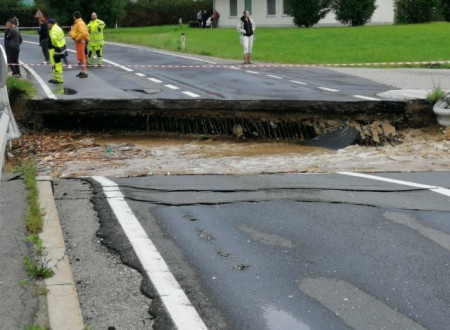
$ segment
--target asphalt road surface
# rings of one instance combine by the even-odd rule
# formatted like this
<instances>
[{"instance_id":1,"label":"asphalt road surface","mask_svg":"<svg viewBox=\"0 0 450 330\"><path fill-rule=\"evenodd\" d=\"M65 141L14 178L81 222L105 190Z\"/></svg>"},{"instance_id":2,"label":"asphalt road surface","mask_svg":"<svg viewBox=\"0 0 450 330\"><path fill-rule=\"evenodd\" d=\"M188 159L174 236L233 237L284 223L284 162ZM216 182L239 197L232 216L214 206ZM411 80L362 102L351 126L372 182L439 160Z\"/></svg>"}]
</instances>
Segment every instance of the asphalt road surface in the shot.
<instances>
[{"instance_id":1,"label":"asphalt road surface","mask_svg":"<svg viewBox=\"0 0 450 330\"><path fill-rule=\"evenodd\" d=\"M68 70L64 69L65 81L64 86L46 83L51 77L51 66L39 66L43 59L37 40L37 36L26 35L22 44L20 58L33 72L33 81L37 87L40 95L44 98L77 99L82 98L119 99L153 98L160 99L207 99L230 100L294 100L347 101L378 100L377 93L384 92L395 88L358 77L344 74L321 68L262 67L256 66L239 66L236 61L217 63L213 60L135 46L107 43L104 48L104 68L90 67L88 80L74 77L79 70L75 68ZM72 64L76 64L73 41L68 38L69 60ZM154 66L164 66L159 68Z\"/></svg>"},{"instance_id":2,"label":"asphalt road surface","mask_svg":"<svg viewBox=\"0 0 450 330\"><path fill-rule=\"evenodd\" d=\"M103 243L119 253L124 261L152 279L143 281L142 290L153 299L150 309L157 329L172 328L174 323L184 322L185 328L201 328L202 324L212 329L447 329L450 320L450 172L356 175L350 173L313 175L203 176L175 176L111 179L95 177L91 180L95 188L93 202L101 223L98 234ZM184 297L178 296L177 285L193 308L185 313L177 314L185 308ZM73 208L65 211L60 204L60 214L73 213ZM165 277L175 276L175 284ZM182 298L170 299L171 295Z\"/></svg>"}]
</instances>

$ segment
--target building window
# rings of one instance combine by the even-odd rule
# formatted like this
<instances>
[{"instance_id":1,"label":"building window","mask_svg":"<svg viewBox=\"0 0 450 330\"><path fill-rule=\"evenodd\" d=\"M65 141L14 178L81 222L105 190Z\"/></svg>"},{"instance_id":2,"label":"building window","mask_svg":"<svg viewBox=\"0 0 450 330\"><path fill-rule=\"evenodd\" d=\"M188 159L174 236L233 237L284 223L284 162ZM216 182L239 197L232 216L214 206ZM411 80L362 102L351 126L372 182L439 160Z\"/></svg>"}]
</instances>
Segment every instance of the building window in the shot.
<instances>
[{"instance_id":1,"label":"building window","mask_svg":"<svg viewBox=\"0 0 450 330\"><path fill-rule=\"evenodd\" d=\"M252 0L245 0L245 10L248 10L251 16L252 12Z\"/></svg>"},{"instance_id":2,"label":"building window","mask_svg":"<svg viewBox=\"0 0 450 330\"><path fill-rule=\"evenodd\" d=\"M232 17L236 17L237 15L237 0L230 0L230 16Z\"/></svg>"},{"instance_id":3,"label":"building window","mask_svg":"<svg viewBox=\"0 0 450 330\"><path fill-rule=\"evenodd\" d=\"M267 14L268 16L272 16L276 15L276 0L267 0Z\"/></svg>"},{"instance_id":4,"label":"building window","mask_svg":"<svg viewBox=\"0 0 450 330\"><path fill-rule=\"evenodd\" d=\"M283 0L283 14L286 15L291 15L291 8L289 4L289 0Z\"/></svg>"}]
</instances>

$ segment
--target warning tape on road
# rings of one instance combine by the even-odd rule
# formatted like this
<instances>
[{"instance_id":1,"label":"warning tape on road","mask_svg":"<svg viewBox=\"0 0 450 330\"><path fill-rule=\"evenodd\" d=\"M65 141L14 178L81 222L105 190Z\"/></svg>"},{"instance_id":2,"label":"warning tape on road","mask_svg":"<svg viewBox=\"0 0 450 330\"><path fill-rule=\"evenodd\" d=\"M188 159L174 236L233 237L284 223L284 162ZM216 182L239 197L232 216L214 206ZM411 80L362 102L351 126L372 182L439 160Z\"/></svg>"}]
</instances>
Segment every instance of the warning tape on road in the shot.
<instances>
[{"instance_id":1,"label":"warning tape on road","mask_svg":"<svg viewBox=\"0 0 450 330\"><path fill-rule=\"evenodd\" d=\"M323 67L349 67L353 68L358 67L377 67L394 66L439 65L450 64L450 60L445 60L443 61L423 61L401 62L385 62L363 63L330 64L220 64L186 65L150 65L152 64L134 65L120 64L121 67L133 68L168 69L198 69L209 68L213 69L222 68L300 68ZM42 64L44 63L34 64L25 63L21 64L7 64L10 65L25 65L37 67L52 66L51 64ZM118 67L120 65L109 64L100 66L108 68ZM86 65L89 67L99 67L96 65ZM73 64L74 67L80 67L81 65L77 64Z\"/></svg>"}]
</instances>

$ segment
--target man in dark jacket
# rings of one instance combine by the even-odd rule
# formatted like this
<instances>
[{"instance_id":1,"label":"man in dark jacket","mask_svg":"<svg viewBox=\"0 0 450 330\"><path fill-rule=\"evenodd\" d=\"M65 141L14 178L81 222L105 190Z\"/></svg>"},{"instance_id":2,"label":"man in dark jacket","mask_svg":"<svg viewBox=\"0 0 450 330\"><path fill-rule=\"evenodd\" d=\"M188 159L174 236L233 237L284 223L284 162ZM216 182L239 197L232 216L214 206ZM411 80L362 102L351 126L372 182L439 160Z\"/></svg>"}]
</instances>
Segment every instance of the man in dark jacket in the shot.
<instances>
[{"instance_id":1,"label":"man in dark jacket","mask_svg":"<svg viewBox=\"0 0 450 330\"><path fill-rule=\"evenodd\" d=\"M39 42L41 49L42 47L42 52L44 56L44 64L48 64L50 60L49 53L49 46L48 48L49 42L49 31L47 21L45 17L41 17L39 20L40 25L39 34Z\"/></svg>"},{"instance_id":2,"label":"man in dark jacket","mask_svg":"<svg viewBox=\"0 0 450 330\"><path fill-rule=\"evenodd\" d=\"M6 24L7 30L5 33L5 49L9 66L12 72L14 77L19 78L21 77L19 62L20 44L22 43L22 39L19 31L17 28L15 19L10 19Z\"/></svg>"}]
</instances>

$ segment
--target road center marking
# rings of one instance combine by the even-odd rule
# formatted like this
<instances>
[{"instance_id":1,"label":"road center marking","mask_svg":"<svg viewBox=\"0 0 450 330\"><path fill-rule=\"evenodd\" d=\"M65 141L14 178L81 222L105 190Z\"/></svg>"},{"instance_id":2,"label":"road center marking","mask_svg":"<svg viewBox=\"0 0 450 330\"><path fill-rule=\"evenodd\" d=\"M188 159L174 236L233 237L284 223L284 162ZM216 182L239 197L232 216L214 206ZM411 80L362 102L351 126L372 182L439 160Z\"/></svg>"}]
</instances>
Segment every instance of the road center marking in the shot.
<instances>
[{"instance_id":1,"label":"road center marking","mask_svg":"<svg viewBox=\"0 0 450 330\"><path fill-rule=\"evenodd\" d=\"M148 78L148 80L149 80L156 83L162 83L162 81L158 79L154 78Z\"/></svg>"},{"instance_id":2,"label":"road center marking","mask_svg":"<svg viewBox=\"0 0 450 330\"><path fill-rule=\"evenodd\" d=\"M381 101L380 99L376 98L370 97L359 95L353 95L353 97L362 99L372 101Z\"/></svg>"},{"instance_id":3,"label":"road center marking","mask_svg":"<svg viewBox=\"0 0 450 330\"><path fill-rule=\"evenodd\" d=\"M134 74L141 77L145 77L146 75L142 73L136 73Z\"/></svg>"},{"instance_id":4,"label":"road center marking","mask_svg":"<svg viewBox=\"0 0 450 330\"><path fill-rule=\"evenodd\" d=\"M267 77L269 77L277 79L284 79L282 77L274 75L267 75Z\"/></svg>"},{"instance_id":5,"label":"road center marking","mask_svg":"<svg viewBox=\"0 0 450 330\"><path fill-rule=\"evenodd\" d=\"M259 74L259 72L248 70L246 70L247 73L254 74Z\"/></svg>"},{"instance_id":6,"label":"road center marking","mask_svg":"<svg viewBox=\"0 0 450 330\"><path fill-rule=\"evenodd\" d=\"M300 81L292 80L290 80L290 82L297 84L303 85L307 85L308 84Z\"/></svg>"},{"instance_id":7,"label":"road center marking","mask_svg":"<svg viewBox=\"0 0 450 330\"><path fill-rule=\"evenodd\" d=\"M156 289L170 316L177 329L208 329L182 289L170 270L168 266L154 245L126 202L124 197L116 183L104 177L96 176L92 178L101 185L107 200L118 221L122 227L134 250L144 270Z\"/></svg>"},{"instance_id":8,"label":"road center marking","mask_svg":"<svg viewBox=\"0 0 450 330\"><path fill-rule=\"evenodd\" d=\"M167 84L164 86L173 90L177 90L180 89L176 86L169 84Z\"/></svg>"},{"instance_id":9,"label":"road center marking","mask_svg":"<svg viewBox=\"0 0 450 330\"><path fill-rule=\"evenodd\" d=\"M346 175L351 176L381 181L408 186L416 188L427 189L433 192L441 194L450 197L450 189L445 188L437 186L426 185L412 182L394 179L371 175L358 173L348 172L338 172L338 174Z\"/></svg>"},{"instance_id":10,"label":"road center marking","mask_svg":"<svg viewBox=\"0 0 450 330\"><path fill-rule=\"evenodd\" d=\"M191 97L196 98L201 96L194 93L187 91L183 91L182 93Z\"/></svg>"},{"instance_id":11,"label":"road center marking","mask_svg":"<svg viewBox=\"0 0 450 330\"><path fill-rule=\"evenodd\" d=\"M127 67L121 65L112 61L104 59L103 61L110 64L114 66L122 69L128 72L133 72L134 70Z\"/></svg>"},{"instance_id":12,"label":"road center marking","mask_svg":"<svg viewBox=\"0 0 450 330\"><path fill-rule=\"evenodd\" d=\"M339 92L339 90L335 89L328 88L324 87L317 87L320 89L325 91L334 92Z\"/></svg>"}]
</instances>

